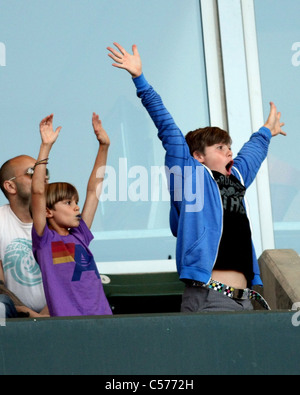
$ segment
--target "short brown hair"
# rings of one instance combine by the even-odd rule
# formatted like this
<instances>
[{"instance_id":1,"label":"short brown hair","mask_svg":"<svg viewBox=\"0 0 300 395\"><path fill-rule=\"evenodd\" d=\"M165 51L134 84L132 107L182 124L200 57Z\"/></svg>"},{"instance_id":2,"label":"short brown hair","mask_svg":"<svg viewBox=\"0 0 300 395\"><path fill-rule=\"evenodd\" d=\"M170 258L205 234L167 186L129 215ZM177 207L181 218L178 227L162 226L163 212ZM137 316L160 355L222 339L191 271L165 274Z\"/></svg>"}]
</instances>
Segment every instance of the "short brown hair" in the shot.
<instances>
[{"instance_id":1,"label":"short brown hair","mask_svg":"<svg viewBox=\"0 0 300 395\"><path fill-rule=\"evenodd\" d=\"M79 196L76 188L72 185L68 183L62 182L55 182L57 183L53 183L47 184L46 189L46 207L50 209L54 209L55 204L61 201L66 200L70 200L74 198L78 203L79 199Z\"/></svg>"},{"instance_id":2,"label":"short brown hair","mask_svg":"<svg viewBox=\"0 0 300 395\"><path fill-rule=\"evenodd\" d=\"M232 140L228 132L224 130L217 127L207 127L201 128L189 132L185 137L190 150L191 156L196 151L201 154L205 154L205 148L212 145L220 143L230 145L232 144Z\"/></svg>"}]
</instances>

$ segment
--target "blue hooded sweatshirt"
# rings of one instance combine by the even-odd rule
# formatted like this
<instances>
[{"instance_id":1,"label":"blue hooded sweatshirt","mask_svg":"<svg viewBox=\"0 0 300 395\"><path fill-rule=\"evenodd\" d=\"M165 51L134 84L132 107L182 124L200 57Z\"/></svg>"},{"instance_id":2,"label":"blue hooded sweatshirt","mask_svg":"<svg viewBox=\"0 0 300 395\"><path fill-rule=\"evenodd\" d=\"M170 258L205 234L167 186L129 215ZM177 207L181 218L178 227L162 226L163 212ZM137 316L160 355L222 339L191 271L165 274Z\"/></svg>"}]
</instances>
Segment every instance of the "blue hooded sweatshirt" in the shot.
<instances>
[{"instance_id":1,"label":"blue hooded sweatshirt","mask_svg":"<svg viewBox=\"0 0 300 395\"><path fill-rule=\"evenodd\" d=\"M158 135L166 152L165 163L171 202L170 215L170 225L172 233L177 238L176 251L176 264L180 279L188 279L208 283L217 257L223 229L223 206L218 185L214 178L210 169L200 163L192 157L184 136L165 107L160 97L150 85L143 74L133 80L137 90L137 94L158 129ZM234 161L232 173L247 189L255 178L260 167L267 155L269 145L272 135L268 128L262 127L259 131L253 134L250 139L241 149ZM252 285L262 285L258 263L252 241L253 270L254 274ZM234 249L234 234L232 240Z\"/></svg>"}]
</instances>

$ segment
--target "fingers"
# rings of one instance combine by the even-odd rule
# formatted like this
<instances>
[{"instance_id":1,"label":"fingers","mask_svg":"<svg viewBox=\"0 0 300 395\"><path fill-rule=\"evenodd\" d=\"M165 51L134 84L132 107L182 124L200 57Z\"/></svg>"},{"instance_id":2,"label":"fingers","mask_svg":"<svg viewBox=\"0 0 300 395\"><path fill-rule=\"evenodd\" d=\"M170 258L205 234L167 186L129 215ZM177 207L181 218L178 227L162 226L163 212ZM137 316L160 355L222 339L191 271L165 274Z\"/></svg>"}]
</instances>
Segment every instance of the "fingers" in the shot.
<instances>
[{"instance_id":1,"label":"fingers","mask_svg":"<svg viewBox=\"0 0 300 395\"><path fill-rule=\"evenodd\" d=\"M113 60L118 61L122 59L122 55L118 52L112 48L111 47L107 47L107 48L111 53L108 54L108 56L110 56Z\"/></svg>"},{"instance_id":2,"label":"fingers","mask_svg":"<svg viewBox=\"0 0 300 395\"><path fill-rule=\"evenodd\" d=\"M282 136L287 136L286 132L283 131L282 128L285 124L284 122L280 122L281 117L282 113L281 112L277 112L277 109L274 103L273 102L269 103L271 104L271 110L273 109L275 115L276 115L279 125L280 130L279 134L284 135Z\"/></svg>"},{"instance_id":3,"label":"fingers","mask_svg":"<svg viewBox=\"0 0 300 395\"><path fill-rule=\"evenodd\" d=\"M43 119L40 123L41 127L43 125L47 125L51 123L52 123L53 119L53 116L55 115L52 114L48 116Z\"/></svg>"},{"instance_id":4,"label":"fingers","mask_svg":"<svg viewBox=\"0 0 300 395\"><path fill-rule=\"evenodd\" d=\"M286 137L287 133L283 131L282 128L285 124L286 123L281 122L281 115L282 115L280 111L277 111L277 107L275 105L271 100L270 105L270 111L269 116L264 126L265 126L270 129L272 136L275 136L280 134Z\"/></svg>"},{"instance_id":5,"label":"fingers","mask_svg":"<svg viewBox=\"0 0 300 395\"><path fill-rule=\"evenodd\" d=\"M43 119L40 123L40 132L41 132L43 136L45 136L50 132L51 132L55 135L58 136L62 128L61 126L57 127L55 131L53 129L53 120L54 114L51 114Z\"/></svg>"},{"instance_id":6,"label":"fingers","mask_svg":"<svg viewBox=\"0 0 300 395\"><path fill-rule=\"evenodd\" d=\"M132 47L132 51L134 55L139 55L139 54L138 50L137 45L134 44Z\"/></svg>"},{"instance_id":7,"label":"fingers","mask_svg":"<svg viewBox=\"0 0 300 395\"><path fill-rule=\"evenodd\" d=\"M122 68L122 60L119 56L115 55L109 53L108 56L114 61L118 63L113 63L112 66ZM107 48L108 50L112 50L113 49Z\"/></svg>"},{"instance_id":8,"label":"fingers","mask_svg":"<svg viewBox=\"0 0 300 395\"><path fill-rule=\"evenodd\" d=\"M113 44L118 48L122 55L125 55L126 51L121 45L115 42Z\"/></svg>"},{"instance_id":9,"label":"fingers","mask_svg":"<svg viewBox=\"0 0 300 395\"><path fill-rule=\"evenodd\" d=\"M94 112L93 111L92 122L93 124L97 122L98 124L100 122L101 124L101 120L99 119L99 115Z\"/></svg>"},{"instance_id":10,"label":"fingers","mask_svg":"<svg viewBox=\"0 0 300 395\"><path fill-rule=\"evenodd\" d=\"M126 50L119 44L114 42L113 44L118 48L119 52L113 48L109 47L107 47L107 51L108 49L111 53L107 55L110 57L115 61L119 63L121 63L122 60L124 55L126 54Z\"/></svg>"},{"instance_id":11,"label":"fingers","mask_svg":"<svg viewBox=\"0 0 300 395\"><path fill-rule=\"evenodd\" d=\"M287 133L285 132L281 129L280 133L281 135L286 136L287 136ZM280 129L281 128L285 125L285 123L281 123L280 125Z\"/></svg>"}]
</instances>

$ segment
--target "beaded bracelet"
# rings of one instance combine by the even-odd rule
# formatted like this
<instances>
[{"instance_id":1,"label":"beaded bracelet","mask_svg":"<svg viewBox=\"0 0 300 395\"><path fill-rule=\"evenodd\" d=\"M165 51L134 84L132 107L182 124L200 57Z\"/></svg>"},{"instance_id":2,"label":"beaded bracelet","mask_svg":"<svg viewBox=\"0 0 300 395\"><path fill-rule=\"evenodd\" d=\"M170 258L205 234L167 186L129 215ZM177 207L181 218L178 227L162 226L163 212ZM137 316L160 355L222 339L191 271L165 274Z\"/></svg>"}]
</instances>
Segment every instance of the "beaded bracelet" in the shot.
<instances>
[{"instance_id":1,"label":"beaded bracelet","mask_svg":"<svg viewBox=\"0 0 300 395\"><path fill-rule=\"evenodd\" d=\"M37 166L42 164L43 165L47 165L48 163L49 158L44 158L46 159L43 159L35 163L34 168Z\"/></svg>"}]
</instances>

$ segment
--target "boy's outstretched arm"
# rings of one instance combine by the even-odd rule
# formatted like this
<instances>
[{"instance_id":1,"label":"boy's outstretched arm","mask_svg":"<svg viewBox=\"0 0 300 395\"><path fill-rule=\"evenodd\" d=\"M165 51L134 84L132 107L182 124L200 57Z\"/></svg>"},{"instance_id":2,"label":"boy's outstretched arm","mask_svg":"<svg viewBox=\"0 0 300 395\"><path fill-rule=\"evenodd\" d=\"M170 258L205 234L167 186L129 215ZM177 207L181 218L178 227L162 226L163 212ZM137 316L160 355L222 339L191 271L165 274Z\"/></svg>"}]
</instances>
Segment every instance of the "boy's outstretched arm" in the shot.
<instances>
[{"instance_id":1,"label":"boy's outstretched arm","mask_svg":"<svg viewBox=\"0 0 300 395\"><path fill-rule=\"evenodd\" d=\"M140 56L136 45L132 46L133 55L130 54L119 44L115 42L113 43L118 49L118 51L110 47L106 49L112 52L107 55L112 58L116 63L111 64L115 67L120 68L127 70L133 78L139 77L142 73L142 64Z\"/></svg>"},{"instance_id":2,"label":"boy's outstretched arm","mask_svg":"<svg viewBox=\"0 0 300 395\"><path fill-rule=\"evenodd\" d=\"M147 111L155 125L158 131L158 136L161 141L166 151L166 160L165 164L170 168L174 166L181 166L183 172L188 160L192 160L189 149L184 136L176 124L173 118L165 106L160 96L147 81L142 70L142 62L136 45L132 46L133 55L129 54L120 44L114 43L118 50L108 47L106 48L111 52L107 55L116 62L112 66L127 70L133 78L133 81L137 90L137 95L141 100L143 105Z\"/></svg>"},{"instance_id":3,"label":"boy's outstretched arm","mask_svg":"<svg viewBox=\"0 0 300 395\"><path fill-rule=\"evenodd\" d=\"M277 108L273 102L270 102L270 112L267 120L264 126L270 129L271 133L273 137L279 134L286 136L286 134L282 129L283 125L285 124L281 122L281 113L277 112Z\"/></svg>"},{"instance_id":4,"label":"boy's outstretched arm","mask_svg":"<svg viewBox=\"0 0 300 395\"><path fill-rule=\"evenodd\" d=\"M93 113L92 122L95 134L99 143L99 147L98 151L92 172L88 182L86 198L82 212L82 218L85 222L88 227L91 228L98 205L100 196L101 194L103 181L105 173L105 168L107 160L109 145L110 147L110 140L107 134L102 125L102 123L97 114Z\"/></svg>"},{"instance_id":5,"label":"boy's outstretched arm","mask_svg":"<svg viewBox=\"0 0 300 395\"><path fill-rule=\"evenodd\" d=\"M33 224L38 235L42 237L46 224L46 200L45 196L46 174L46 167L48 162L49 154L53 145L58 137L61 127L58 127L54 132L53 127L53 113L45 118L40 123L40 133L42 141L37 161L34 167L34 173L32 179L32 208Z\"/></svg>"}]
</instances>

